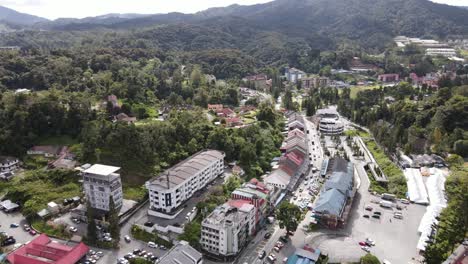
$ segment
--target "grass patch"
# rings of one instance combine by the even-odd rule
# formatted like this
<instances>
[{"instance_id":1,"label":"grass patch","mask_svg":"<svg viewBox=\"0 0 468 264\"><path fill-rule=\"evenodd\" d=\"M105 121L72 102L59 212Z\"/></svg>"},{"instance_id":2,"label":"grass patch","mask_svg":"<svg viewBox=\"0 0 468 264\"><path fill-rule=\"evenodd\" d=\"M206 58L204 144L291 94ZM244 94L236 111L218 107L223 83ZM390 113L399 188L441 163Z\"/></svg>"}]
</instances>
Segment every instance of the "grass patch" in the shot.
<instances>
[{"instance_id":1,"label":"grass patch","mask_svg":"<svg viewBox=\"0 0 468 264\"><path fill-rule=\"evenodd\" d=\"M163 245L168 248L170 248L174 245L172 243L161 238L160 238L156 232L150 233L136 225L133 225L131 229L131 233L134 238L145 242L150 242L150 241L154 242L159 245Z\"/></svg>"},{"instance_id":2,"label":"grass patch","mask_svg":"<svg viewBox=\"0 0 468 264\"><path fill-rule=\"evenodd\" d=\"M25 172L25 177L21 178L14 178L10 185L7 188L8 191L7 198L15 202L19 202L22 206L22 213L27 217L34 217L37 212L47 207L47 203L54 201L60 203L64 200L63 199L82 195L81 186L78 182L78 178L75 171L53 170L37 170Z\"/></svg>"},{"instance_id":3,"label":"grass patch","mask_svg":"<svg viewBox=\"0 0 468 264\"><path fill-rule=\"evenodd\" d=\"M124 200L125 199L136 201L140 201L144 199L147 193L147 191L145 187L143 186L127 186L127 185L123 187Z\"/></svg>"},{"instance_id":4,"label":"grass patch","mask_svg":"<svg viewBox=\"0 0 468 264\"><path fill-rule=\"evenodd\" d=\"M372 140L365 140L364 142L383 172L387 176L388 182L384 188L388 191L386 192L392 193L402 198L406 196L407 188L406 180L404 176L402 171L390 160L379 146L377 146L376 142Z\"/></svg>"},{"instance_id":5,"label":"grass patch","mask_svg":"<svg viewBox=\"0 0 468 264\"><path fill-rule=\"evenodd\" d=\"M46 137L39 140L38 146L39 145L52 145L69 146L73 145L78 144L78 143L77 139L75 139L67 135L62 135L60 136Z\"/></svg>"},{"instance_id":6,"label":"grass patch","mask_svg":"<svg viewBox=\"0 0 468 264\"><path fill-rule=\"evenodd\" d=\"M350 88L350 98L352 99L356 99L358 92L367 90L371 90L379 88L378 84L373 86L354 86Z\"/></svg>"},{"instance_id":7,"label":"grass patch","mask_svg":"<svg viewBox=\"0 0 468 264\"><path fill-rule=\"evenodd\" d=\"M73 236L68 232L65 225L60 224L54 225L52 225L44 221L40 220L36 220L32 222L31 226L36 230L41 233L44 233L50 236L63 239L69 239Z\"/></svg>"},{"instance_id":8,"label":"grass patch","mask_svg":"<svg viewBox=\"0 0 468 264\"><path fill-rule=\"evenodd\" d=\"M371 137L370 134L365 131L361 130L353 129L349 130L347 130L344 132L345 136L353 137L358 136L364 138L369 138Z\"/></svg>"},{"instance_id":9,"label":"grass patch","mask_svg":"<svg viewBox=\"0 0 468 264\"><path fill-rule=\"evenodd\" d=\"M23 167L29 170L32 170L41 169L47 166L50 160L41 155L26 155L23 162Z\"/></svg>"}]
</instances>

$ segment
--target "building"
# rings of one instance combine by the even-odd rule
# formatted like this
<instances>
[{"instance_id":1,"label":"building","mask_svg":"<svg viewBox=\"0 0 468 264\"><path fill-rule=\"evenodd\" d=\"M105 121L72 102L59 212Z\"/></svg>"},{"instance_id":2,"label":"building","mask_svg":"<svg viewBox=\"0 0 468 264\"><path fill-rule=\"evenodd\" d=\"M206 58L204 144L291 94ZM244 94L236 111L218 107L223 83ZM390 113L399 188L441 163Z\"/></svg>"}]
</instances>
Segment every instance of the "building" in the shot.
<instances>
[{"instance_id":1,"label":"building","mask_svg":"<svg viewBox=\"0 0 468 264\"><path fill-rule=\"evenodd\" d=\"M243 126L244 124L242 120L240 118L236 117L231 117L233 118L227 118L226 121L226 125L229 127L236 127Z\"/></svg>"},{"instance_id":2,"label":"building","mask_svg":"<svg viewBox=\"0 0 468 264\"><path fill-rule=\"evenodd\" d=\"M468 246L466 242L460 244L455 250L442 264L464 264L468 263Z\"/></svg>"},{"instance_id":3,"label":"building","mask_svg":"<svg viewBox=\"0 0 468 264\"><path fill-rule=\"evenodd\" d=\"M329 162L333 163L332 173L323 186L318 198L315 202L313 208L313 214L318 223L333 229L343 227L346 223L354 195L355 191L354 182L354 168L353 164L341 158L335 158Z\"/></svg>"},{"instance_id":4,"label":"building","mask_svg":"<svg viewBox=\"0 0 468 264\"><path fill-rule=\"evenodd\" d=\"M1 46L0 49L0 51L17 51L21 50L21 47L17 46Z\"/></svg>"},{"instance_id":5,"label":"building","mask_svg":"<svg viewBox=\"0 0 468 264\"><path fill-rule=\"evenodd\" d=\"M120 174L116 173L121 169L117 167L98 164L95 164L82 172L84 189L86 197L92 208L97 209L99 213L105 213L109 211L109 207L110 197L112 197L117 211L119 211L122 206L123 195Z\"/></svg>"},{"instance_id":6,"label":"building","mask_svg":"<svg viewBox=\"0 0 468 264\"><path fill-rule=\"evenodd\" d=\"M313 77L309 77L303 78L301 80L303 89L314 89L323 88L328 86L330 82L330 79L326 77L322 77L317 76Z\"/></svg>"},{"instance_id":7,"label":"building","mask_svg":"<svg viewBox=\"0 0 468 264\"><path fill-rule=\"evenodd\" d=\"M200 243L203 250L210 254L225 257L236 256L247 243L250 236L254 233L255 223L255 207L250 204L245 204L239 208L231 206L227 203L224 204L219 206L206 218L202 222Z\"/></svg>"},{"instance_id":8,"label":"building","mask_svg":"<svg viewBox=\"0 0 468 264\"><path fill-rule=\"evenodd\" d=\"M29 155L42 155L48 158L53 157L57 157L62 155L67 152L68 152L68 147L64 146L44 145L42 146L35 146L28 150L27 153Z\"/></svg>"},{"instance_id":9,"label":"building","mask_svg":"<svg viewBox=\"0 0 468 264\"><path fill-rule=\"evenodd\" d=\"M154 214L155 212L172 213L197 191L203 188L209 183L224 172L224 153L216 150L206 150L197 153L183 161L182 161L146 183L146 187L149 191L150 205L149 214Z\"/></svg>"},{"instance_id":10,"label":"building","mask_svg":"<svg viewBox=\"0 0 468 264\"><path fill-rule=\"evenodd\" d=\"M74 264L80 262L86 255L89 249L84 243L80 243L74 246L71 246L54 241L52 241L46 234L40 234L31 241L11 253L7 258L8 262L12 264Z\"/></svg>"},{"instance_id":11,"label":"building","mask_svg":"<svg viewBox=\"0 0 468 264\"><path fill-rule=\"evenodd\" d=\"M382 75L378 75L378 80L382 82L398 82L400 80L399 75L400 74L380 74Z\"/></svg>"},{"instance_id":12,"label":"building","mask_svg":"<svg viewBox=\"0 0 468 264\"><path fill-rule=\"evenodd\" d=\"M216 112L219 112L223 110L223 105L221 104L208 104L208 110Z\"/></svg>"},{"instance_id":13,"label":"building","mask_svg":"<svg viewBox=\"0 0 468 264\"><path fill-rule=\"evenodd\" d=\"M232 109L228 108L223 108L222 110L218 111L217 112L217 116L220 117L228 118L232 118L236 116L235 112Z\"/></svg>"},{"instance_id":14,"label":"building","mask_svg":"<svg viewBox=\"0 0 468 264\"><path fill-rule=\"evenodd\" d=\"M0 156L0 174L6 173L10 173L15 171L19 166L19 160L16 158L9 156Z\"/></svg>"},{"instance_id":15,"label":"building","mask_svg":"<svg viewBox=\"0 0 468 264\"><path fill-rule=\"evenodd\" d=\"M304 248L298 248L293 255L291 255L288 259L287 264L314 264L318 262L321 254L321 250L312 248L306 245Z\"/></svg>"},{"instance_id":16,"label":"building","mask_svg":"<svg viewBox=\"0 0 468 264\"><path fill-rule=\"evenodd\" d=\"M235 202L240 200L254 205L257 210L256 213L256 225L265 218L269 212L270 208L270 199L274 192L274 188L270 187L254 178L249 181L250 182L245 183L240 187L235 190L231 193L231 199L229 202L231 206L235 206Z\"/></svg>"},{"instance_id":17,"label":"building","mask_svg":"<svg viewBox=\"0 0 468 264\"><path fill-rule=\"evenodd\" d=\"M447 44L439 42L439 41L431 39L409 38L411 37L402 36L398 36L394 38L394 40L398 47L404 47L407 45L411 44L419 46L425 48L435 48L439 47L440 48L447 47Z\"/></svg>"},{"instance_id":18,"label":"building","mask_svg":"<svg viewBox=\"0 0 468 264\"><path fill-rule=\"evenodd\" d=\"M437 56L439 55L447 57L454 57L457 55L455 49L451 48L428 48L426 51L426 55L431 56Z\"/></svg>"},{"instance_id":19,"label":"building","mask_svg":"<svg viewBox=\"0 0 468 264\"><path fill-rule=\"evenodd\" d=\"M138 120L137 119L136 117L129 117L127 114L123 113L119 113L118 115L114 116L114 122L125 122L129 124L134 123Z\"/></svg>"},{"instance_id":20,"label":"building","mask_svg":"<svg viewBox=\"0 0 468 264\"><path fill-rule=\"evenodd\" d=\"M161 264L203 264L203 258L202 254L192 247L190 246L188 242L182 240L168 251L159 259L158 263Z\"/></svg>"},{"instance_id":21,"label":"building","mask_svg":"<svg viewBox=\"0 0 468 264\"><path fill-rule=\"evenodd\" d=\"M300 70L299 69L286 67L285 70L285 77L287 80L288 81L292 83L295 83L300 80L307 75L304 72Z\"/></svg>"},{"instance_id":22,"label":"building","mask_svg":"<svg viewBox=\"0 0 468 264\"><path fill-rule=\"evenodd\" d=\"M331 118L322 118L320 119L319 128L320 132L327 135L335 135L342 134L344 131L344 124L340 120Z\"/></svg>"},{"instance_id":23,"label":"building","mask_svg":"<svg viewBox=\"0 0 468 264\"><path fill-rule=\"evenodd\" d=\"M413 86L419 86L426 85L427 87L431 87L438 88L439 76L437 73L428 73L424 76L420 77L415 73L410 73L410 74L409 78Z\"/></svg>"},{"instance_id":24,"label":"building","mask_svg":"<svg viewBox=\"0 0 468 264\"><path fill-rule=\"evenodd\" d=\"M247 76L242 79L245 82L251 84L255 87L256 90L260 90L267 91L271 85L268 83L272 81L270 80L269 80L266 74L256 74L258 75Z\"/></svg>"}]
</instances>

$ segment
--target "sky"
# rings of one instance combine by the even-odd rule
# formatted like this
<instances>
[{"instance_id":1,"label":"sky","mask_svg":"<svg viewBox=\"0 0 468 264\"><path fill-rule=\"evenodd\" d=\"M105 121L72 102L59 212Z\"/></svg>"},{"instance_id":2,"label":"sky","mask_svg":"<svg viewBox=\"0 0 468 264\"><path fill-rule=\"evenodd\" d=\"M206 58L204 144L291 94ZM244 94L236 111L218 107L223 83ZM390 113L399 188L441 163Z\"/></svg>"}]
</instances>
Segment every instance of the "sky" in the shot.
<instances>
[{"instance_id":1,"label":"sky","mask_svg":"<svg viewBox=\"0 0 468 264\"><path fill-rule=\"evenodd\" d=\"M17 11L47 18L52 19L67 17L68 18L81 18L91 16L96 16L111 13L133 13L150 14L174 12L192 13L212 7L219 7L226 6L233 4L249 5L259 3L265 3L272 0L0 0L0 5L13 9ZM434 2L443 3L451 5L468 5L468 0L431 0Z\"/></svg>"}]
</instances>

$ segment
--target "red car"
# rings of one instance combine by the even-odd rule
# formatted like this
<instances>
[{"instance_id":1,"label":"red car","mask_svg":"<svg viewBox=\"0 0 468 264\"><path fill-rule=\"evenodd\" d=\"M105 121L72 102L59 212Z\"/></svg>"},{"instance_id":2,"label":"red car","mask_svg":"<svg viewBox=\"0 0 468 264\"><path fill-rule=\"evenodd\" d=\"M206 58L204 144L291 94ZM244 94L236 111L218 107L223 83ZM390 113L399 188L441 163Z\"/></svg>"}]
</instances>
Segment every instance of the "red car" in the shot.
<instances>
[{"instance_id":1,"label":"red car","mask_svg":"<svg viewBox=\"0 0 468 264\"><path fill-rule=\"evenodd\" d=\"M363 246L367 246L367 243L363 241L362 241L358 243L360 244L358 245Z\"/></svg>"},{"instance_id":2,"label":"red car","mask_svg":"<svg viewBox=\"0 0 468 264\"><path fill-rule=\"evenodd\" d=\"M33 235L33 236L37 234L36 231L31 229L29 232L29 234Z\"/></svg>"}]
</instances>

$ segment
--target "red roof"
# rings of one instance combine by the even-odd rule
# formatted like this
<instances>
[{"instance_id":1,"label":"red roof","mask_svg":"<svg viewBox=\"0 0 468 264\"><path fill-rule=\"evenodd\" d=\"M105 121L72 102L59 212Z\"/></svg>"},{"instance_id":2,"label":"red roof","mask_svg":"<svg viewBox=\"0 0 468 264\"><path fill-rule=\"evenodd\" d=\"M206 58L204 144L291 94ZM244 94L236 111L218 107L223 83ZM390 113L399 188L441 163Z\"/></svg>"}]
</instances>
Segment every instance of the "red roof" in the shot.
<instances>
[{"instance_id":1,"label":"red roof","mask_svg":"<svg viewBox=\"0 0 468 264\"><path fill-rule=\"evenodd\" d=\"M12 252L7 258L11 264L74 264L84 257L90 248L83 243L81 243L75 246L69 246L57 242L53 242L47 235L41 234L29 243Z\"/></svg>"}]
</instances>

